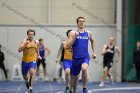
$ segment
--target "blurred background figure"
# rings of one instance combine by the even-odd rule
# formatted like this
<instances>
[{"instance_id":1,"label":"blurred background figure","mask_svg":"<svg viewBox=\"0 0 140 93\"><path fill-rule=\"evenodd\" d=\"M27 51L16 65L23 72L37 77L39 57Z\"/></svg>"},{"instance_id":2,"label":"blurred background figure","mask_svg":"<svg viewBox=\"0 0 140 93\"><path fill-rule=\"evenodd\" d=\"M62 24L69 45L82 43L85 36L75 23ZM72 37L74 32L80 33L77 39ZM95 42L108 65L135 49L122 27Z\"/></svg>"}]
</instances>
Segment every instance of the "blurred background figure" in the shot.
<instances>
[{"instance_id":1,"label":"blurred background figure","mask_svg":"<svg viewBox=\"0 0 140 93\"><path fill-rule=\"evenodd\" d=\"M101 82L99 86L101 87L104 86L104 82L107 76L108 78L109 76L110 82L111 83L113 83L113 77L110 73L110 70L113 65L113 61L115 52L117 52L117 61L116 62L118 63L120 59L120 51L118 47L116 45L115 47L114 41L115 43L115 38L113 37L109 37L108 43L104 45L102 49L103 61L103 73L101 78Z\"/></svg>"},{"instance_id":2,"label":"blurred background figure","mask_svg":"<svg viewBox=\"0 0 140 93\"><path fill-rule=\"evenodd\" d=\"M43 44L43 40L41 37L39 40L39 51L41 57L42 57L41 61L39 58L37 61L37 68L36 75L39 76L39 69L41 63L43 67L43 79L44 81L47 80L47 75L46 64L45 59L50 55L51 51L48 47ZM46 53L47 50L47 55Z\"/></svg>"},{"instance_id":3,"label":"blurred background figure","mask_svg":"<svg viewBox=\"0 0 140 93\"><path fill-rule=\"evenodd\" d=\"M8 77L7 72L5 67L4 62L5 59L4 54L1 50L1 46L2 47L0 44L0 68L3 70L6 80L8 80Z\"/></svg>"},{"instance_id":4,"label":"blurred background figure","mask_svg":"<svg viewBox=\"0 0 140 93\"><path fill-rule=\"evenodd\" d=\"M64 55L64 51L63 44L64 44L66 40L62 40L61 43L60 47L57 53L56 62L57 63L59 63L57 65L56 72L55 76L53 80L56 81L63 81L62 75L63 67ZM62 48L62 49L61 50L61 48Z\"/></svg>"},{"instance_id":5,"label":"blurred background figure","mask_svg":"<svg viewBox=\"0 0 140 93\"><path fill-rule=\"evenodd\" d=\"M140 78L139 80L140 76L140 41L137 41L136 45L136 49L134 51L133 57L135 69L136 69L136 78L137 82L140 82Z\"/></svg>"}]
</instances>

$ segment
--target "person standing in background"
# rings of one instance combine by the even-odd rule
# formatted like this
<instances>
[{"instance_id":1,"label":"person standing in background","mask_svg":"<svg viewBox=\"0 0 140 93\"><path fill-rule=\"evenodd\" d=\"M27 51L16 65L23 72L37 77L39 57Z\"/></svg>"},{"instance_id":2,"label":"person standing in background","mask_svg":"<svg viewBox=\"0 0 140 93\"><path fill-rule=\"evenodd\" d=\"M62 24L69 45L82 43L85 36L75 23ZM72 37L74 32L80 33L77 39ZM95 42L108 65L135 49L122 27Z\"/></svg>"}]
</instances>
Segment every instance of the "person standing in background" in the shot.
<instances>
[{"instance_id":1,"label":"person standing in background","mask_svg":"<svg viewBox=\"0 0 140 93\"><path fill-rule=\"evenodd\" d=\"M46 79L47 74L46 67L46 61L45 63L46 58L50 55L51 51L48 47L43 44L43 40L41 37L39 40L39 53L42 58L41 61L39 58L37 61L37 69L36 73L38 77L39 75L39 67L41 63L43 66L43 79L44 81L48 79ZM47 54L45 56L45 54L47 50Z\"/></svg>"},{"instance_id":2,"label":"person standing in background","mask_svg":"<svg viewBox=\"0 0 140 93\"><path fill-rule=\"evenodd\" d=\"M1 46L2 47L0 44L0 67L4 72L4 74L6 78L7 81L8 79L8 77L7 72L5 67L4 62L5 59L4 54L1 50Z\"/></svg>"},{"instance_id":3,"label":"person standing in background","mask_svg":"<svg viewBox=\"0 0 140 93\"><path fill-rule=\"evenodd\" d=\"M137 41L136 45L136 49L134 51L133 56L134 64L136 71L136 76L137 82L140 82L140 41Z\"/></svg>"}]
</instances>

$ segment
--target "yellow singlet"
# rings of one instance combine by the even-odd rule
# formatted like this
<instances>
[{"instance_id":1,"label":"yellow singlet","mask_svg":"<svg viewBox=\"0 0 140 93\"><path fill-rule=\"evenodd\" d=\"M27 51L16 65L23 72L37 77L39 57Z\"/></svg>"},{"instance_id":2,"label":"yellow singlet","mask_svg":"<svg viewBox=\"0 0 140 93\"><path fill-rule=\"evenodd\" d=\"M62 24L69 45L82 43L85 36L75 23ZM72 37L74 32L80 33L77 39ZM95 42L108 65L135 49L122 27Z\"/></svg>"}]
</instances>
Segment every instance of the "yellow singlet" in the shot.
<instances>
[{"instance_id":1,"label":"yellow singlet","mask_svg":"<svg viewBox=\"0 0 140 93\"><path fill-rule=\"evenodd\" d=\"M73 52L72 53L72 48L67 49L66 46L66 44L64 44L64 59L72 60L72 56Z\"/></svg>"},{"instance_id":2,"label":"yellow singlet","mask_svg":"<svg viewBox=\"0 0 140 93\"><path fill-rule=\"evenodd\" d=\"M29 42L26 46L23 52L23 58L22 56L23 61L28 63L33 61L37 59L37 51L36 51L38 46L37 45L36 41L32 42Z\"/></svg>"}]
</instances>

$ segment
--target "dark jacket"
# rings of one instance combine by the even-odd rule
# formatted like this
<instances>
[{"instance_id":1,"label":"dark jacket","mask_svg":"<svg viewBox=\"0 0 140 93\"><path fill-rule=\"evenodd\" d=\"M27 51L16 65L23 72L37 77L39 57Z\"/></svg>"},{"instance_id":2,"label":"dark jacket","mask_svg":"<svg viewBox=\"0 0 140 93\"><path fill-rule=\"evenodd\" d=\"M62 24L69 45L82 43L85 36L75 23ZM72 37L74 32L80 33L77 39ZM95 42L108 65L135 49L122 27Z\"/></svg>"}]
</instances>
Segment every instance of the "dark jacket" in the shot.
<instances>
[{"instance_id":1,"label":"dark jacket","mask_svg":"<svg viewBox=\"0 0 140 93\"><path fill-rule=\"evenodd\" d=\"M140 63L140 46L138 49L137 47L134 51L133 56L134 64L139 63Z\"/></svg>"},{"instance_id":2,"label":"dark jacket","mask_svg":"<svg viewBox=\"0 0 140 93\"><path fill-rule=\"evenodd\" d=\"M5 58L4 59L4 54L1 50L0 53L0 63L3 62Z\"/></svg>"}]
</instances>

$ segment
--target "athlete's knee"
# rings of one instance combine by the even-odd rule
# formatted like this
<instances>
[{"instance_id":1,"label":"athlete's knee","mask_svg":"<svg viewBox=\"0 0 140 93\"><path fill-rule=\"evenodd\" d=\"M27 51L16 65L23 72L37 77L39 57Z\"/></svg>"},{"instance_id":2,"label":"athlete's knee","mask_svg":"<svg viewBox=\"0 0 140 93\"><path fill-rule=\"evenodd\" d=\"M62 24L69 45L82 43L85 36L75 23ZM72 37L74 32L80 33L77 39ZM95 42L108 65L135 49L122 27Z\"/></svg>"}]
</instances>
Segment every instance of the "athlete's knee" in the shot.
<instances>
[{"instance_id":1,"label":"athlete's knee","mask_svg":"<svg viewBox=\"0 0 140 93\"><path fill-rule=\"evenodd\" d=\"M82 63L82 72L86 72L88 67L88 64L84 63L83 65Z\"/></svg>"},{"instance_id":2,"label":"athlete's knee","mask_svg":"<svg viewBox=\"0 0 140 93\"><path fill-rule=\"evenodd\" d=\"M33 70L30 71L30 76L35 76L35 71Z\"/></svg>"},{"instance_id":3,"label":"athlete's knee","mask_svg":"<svg viewBox=\"0 0 140 93\"><path fill-rule=\"evenodd\" d=\"M74 78L73 82L74 81L76 83L77 83L78 79L79 78Z\"/></svg>"},{"instance_id":4,"label":"athlete's knee","mask_svg":"<svg viewBox=\"0 0 140 93\"><path fill-rule=\"evenodd\" d=\"M72 76L72 78L74 82L78 80L79 78L79 76Z\"/></svg>"},{"instance_id":5,"label":"athlete's knee","mask_svg":"<svg viewBox=\"0 0 140 93\"><path fill-rule=\"evenodd\" d=\"M87 71L87 67L82 67L82 73L86 73Z\"/></svg>"},{"instance_id":6,"label":"athlete's knee","mask_svg":"<svg viewBox=\"0 0 140 93\"><path fill-rule=\"evenodd\" d=\"M108 68L106 66L104 69L105 74L106 73L108 72Z\"/></svg>"},{"instance_id":7,"label":"athlete's knee","mask_svg":"<svg viewBox=\"0 0 140 93\"><path fill-rule=\"evenodd\" d=\"M31 72L30 75L31 76L35 76L35 72Z\"/></svg>"},{"instance_id":8,"label":"athlete's knee","mask_svg":"<svg viewBox=\"0 0 140 93\"><path fill-rule=\"evenodd\" d=\"M66 75L70 76L70 70L66 70Z\"/></svg>"}]
</instances>

